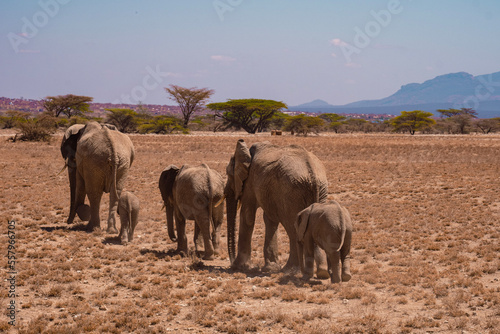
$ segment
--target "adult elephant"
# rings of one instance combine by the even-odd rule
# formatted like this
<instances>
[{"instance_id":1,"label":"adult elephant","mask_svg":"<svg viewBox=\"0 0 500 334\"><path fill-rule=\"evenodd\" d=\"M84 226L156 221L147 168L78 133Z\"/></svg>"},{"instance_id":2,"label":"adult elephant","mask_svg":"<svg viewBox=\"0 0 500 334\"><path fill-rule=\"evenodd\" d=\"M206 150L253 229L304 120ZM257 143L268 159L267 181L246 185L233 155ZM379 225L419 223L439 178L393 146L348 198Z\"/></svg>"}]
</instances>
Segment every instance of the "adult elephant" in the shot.
<instances>
[{"instance_id":1,"label":"adult elephant","mask_svg":"<svg viewBox=\"0 0 500 334\"><path fill-rule=\"evenodd\" d=\"M162 173L159 180L159 187L166 210L167 226L170 239L178 243L177 250L187 254L188 248L185 227L186 219L195 220L195 231L194 240L197 248L198 235L201 230L204 242L204 259L209 260L213 259L213 255L217 254L220 240L220 230L222 225L224 205L219 205L224 198L224 180L218 172L209 168L205 163L197 166L184 165L181 169L173 165L168 166ZM174 214L177 228L177 238L174 231L173 218ZM209 233L212 224L212 234Z\"/></svg>"},{"instance_id":2,"label":"adult elephant","mask_svg":"<svg viewBox=\"0 0 500 334\"><path fill-rule=\"evenodd\" d=\"M257 143L248 148L244 140L240 139L237 143L235 152L227 167L228 178L225 190L227 211L228 241L228 250L233 269L244 270L250 268L251 248L251 240L255 222L256 210L260 207L264 212L265 231L264 252L265 265L263 270L267 271L279 269L278 258L277 231L280 222L283 226L290 240L290 247L289 258L283 270L299 270L299 261L297 249L297 237L294 225L298 213L312 203L327 201L328 185L324 167L317 157L303 148L295 145L283 147L273 145L267 142ZM322 278L329 278L325 254L318 247L315 253L317 265L317 277ZM241 204L238 245L238 253L235 259L235 227L238 202Z\"/></svg>"},{"instance_id":3,"label":"adult elephant","mask_svg":"<svg viewBox=\"0 0 500 334\"><path fill-rule=\"evenodd\" d=\"M130 167L134 159L134 147L128 136L116 130L115 126L102 125L93 121L83 125L73 125L66 131L61 143L61 153L66 162L70 184L70 194L71 200L70 213L66 223L71 224L77 214L84 220L90 220L87 226L91 231L100 227L100 220L99 213L100 203L103 192L110 193L108 224L107 233L117 233L116 224L116 213L120 194L122 190ZM86 195L89 199L90 205L90 214L87 207L84 203Z\"/></svg>"}]
</instances>

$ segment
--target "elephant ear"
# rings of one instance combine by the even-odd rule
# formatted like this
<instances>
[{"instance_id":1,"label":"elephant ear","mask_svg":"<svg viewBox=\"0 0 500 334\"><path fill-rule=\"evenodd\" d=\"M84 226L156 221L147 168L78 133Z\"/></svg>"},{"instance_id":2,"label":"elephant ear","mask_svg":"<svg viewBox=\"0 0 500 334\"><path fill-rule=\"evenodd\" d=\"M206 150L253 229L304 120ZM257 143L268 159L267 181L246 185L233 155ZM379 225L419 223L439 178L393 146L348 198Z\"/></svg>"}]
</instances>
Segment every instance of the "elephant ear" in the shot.
<instances>
[{"instance_id":1,"label":"elephant ear","mask_svg":"<svg viewBox=\"0 0 500 334\"><path fill-rule=\"evenodd\" d=\"M246 144L242 138L237 143L236 150L234 156L234 186L235 198L239 199L243 190L244 181L248 178L249 171L251 160L251 155L249 150Z\"/></svg>"},{"instance_id":2,"label":"elephant ear","mask_svg":"<svg viewBox=\"0 0 500 334\"><path fill-rule=\"evenodd\" d=\"M178 174L180 169L174 165L170 165L162 172L159 181L159 187L164 203L169 203L172 197L172 191L175 180Z\"/></svg>"},{"instance_id":3,"label":"elephant ear","mask_svg":"<svg viewBox=\"0 0 500 334\"><path fill-rule=\"evenodd\" d=\"M85 124L74 124L66 130L61 143L61 153L64 159L73 158L75 157L78 140L79 140L83 131Z\"/></svg>"},{"instance_id":4,"label":"elephant ear","mask_svg":"<svg viewBox=\"0 0 500 334\"><path fill-rule=\"evenodd\" d=\"M309 223L309 219L313 206L312 204L311 206L305 209L298 213L296 223L295 225L297 234L297 241L302 242Z\"/></svg>"}]
</instances>

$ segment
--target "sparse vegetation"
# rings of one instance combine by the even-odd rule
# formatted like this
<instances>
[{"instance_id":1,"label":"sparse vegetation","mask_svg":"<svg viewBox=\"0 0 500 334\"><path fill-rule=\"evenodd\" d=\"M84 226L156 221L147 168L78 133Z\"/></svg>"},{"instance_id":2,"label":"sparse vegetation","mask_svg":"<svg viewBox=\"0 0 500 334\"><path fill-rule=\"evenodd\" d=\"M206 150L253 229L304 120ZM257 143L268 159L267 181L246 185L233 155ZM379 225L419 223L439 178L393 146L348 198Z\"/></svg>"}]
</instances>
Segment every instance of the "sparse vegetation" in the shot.
<instances>
[{"instance_id":1,"label":"sparse vegetation","mask_svg":"<svg viewBox=\"0 0 500 334\"><path fill-rule=\"evenodd\" d=\"M125 246L113 243L105 232L88 233L64 223L68 213L69 188L66 174L57 175L63 164L59 147L59 133L50 143L0 141L2 156L0 189L4 195L0 200L0 228L6 232L8 218L17 220L17 302L19 306L17 329L21 333L54 333L109 332L166 333L171 332L242 333L246 332L369 333L460 332L497 333L500 311L500 232L500 209L498 169L500 165L500 136L496 134L473 136L415 136L392 134L322 134L309 138L290 136L250 135L242 133L180 136L130 135L137 154L125 188L132 189L141 201L141 219L133 242ZM303 282L299 275L261 272L258 268L244 273L230 271L226 249L225 225L222 230L221 253L213 262L174 254L175 244L169 240L157 180L162 170L170 164L193 164L203 161L223 175L236 141L243 136L248 143L267 140L280 145L298 144L313 152L325 165L329 182L329 197L345 205L351 213L354 227L352 247L352 280L342 284L330 284L328 280ZM262 214L258 211L253 241L255 265L263 266L264 224ZM286 263L288 244L284 229L279 227L278 238L281 264ZM101 217L107 217L108 197L102 196ZM0 293L0 307L5 309L8 299L4 288ZM188 239L192 240L194 223L187 222ZM5 316L0 322L0 332L9 330ZM0 265L6 269L7 257L0 257Z\"/></svg>"}]
</instances>

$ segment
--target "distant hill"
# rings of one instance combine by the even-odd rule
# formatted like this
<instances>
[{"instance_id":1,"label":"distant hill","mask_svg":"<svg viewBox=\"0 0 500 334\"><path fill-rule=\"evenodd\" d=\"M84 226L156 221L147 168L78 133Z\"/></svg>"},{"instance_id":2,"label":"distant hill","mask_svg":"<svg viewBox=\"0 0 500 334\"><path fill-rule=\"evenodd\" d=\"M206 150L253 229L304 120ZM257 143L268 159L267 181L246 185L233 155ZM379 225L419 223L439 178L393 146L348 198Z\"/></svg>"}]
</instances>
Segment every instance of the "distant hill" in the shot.
<instances>
[{"instance_id":1,"label":"distant hill","mask_svg":"<svg viewBox=\"0 0 500 334\"><path fill-rule=\"evenodd\" d=\"M500 117L500 72L475 77L465 72L460 72L440 76L422 83L412 83L402 86L400 90L388 97L377 100L364 100L340 106L329 105L320 99L294 107L289 107L290 110L301 110L306 111L369 114L398 114L404 110L423 110L437 114L436 109L442 109L468 107L473 107L482 118ZM321 104L316 101L324 102L328 105Z\"/></svg>"},{"instance_id":2,"label":"distant hill","mask_svg":"<svg viewBox=\"0 0 500 334\"><path fill-rule=\"evenodd\" d=\"M299 108L325 108L334 107L334 106L323 100L317 99L316 100L306 103L296 106L294 107Z\"/></svg>"}]
</instances>

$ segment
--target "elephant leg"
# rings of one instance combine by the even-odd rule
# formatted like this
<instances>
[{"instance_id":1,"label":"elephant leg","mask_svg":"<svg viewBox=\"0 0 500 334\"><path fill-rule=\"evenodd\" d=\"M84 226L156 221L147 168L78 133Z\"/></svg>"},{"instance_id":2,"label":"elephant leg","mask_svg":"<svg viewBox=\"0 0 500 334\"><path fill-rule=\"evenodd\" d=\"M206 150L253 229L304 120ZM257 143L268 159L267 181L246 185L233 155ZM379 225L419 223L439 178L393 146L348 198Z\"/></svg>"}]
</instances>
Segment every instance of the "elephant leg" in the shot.
<instances>
[{"instance_id":1,"label":"elephant leg","mask_svg":"<svg viewBox=\"0 0 500 334\"><path fill-rule=\"evenodd\" d=\"M121 191L120 191L115 194L115 192L114 191L110 191L109 202L109 209L108 220L107 233L112 234L114 234L118 232L116 228L116 215L118 206L119 198Z\"/></svg>"},{"instance_id":2,"label":"elephant leg","mask_svg":"<svg viewBox=\"0 0 500 334\"><path fill-rule=\"evenodd\" d=\"M79 173L75 171L76 175L76 181L74 193L74 202L73 202L71 207L70 208L70 213L67 222L68 224L72 224L76 215L77 208L81 205L83 205L85 201L86 192L85 188L85 184L82 177Z\"/></svg>"},{"instance_id":3,"label":"elephant leg","mask_svg":"<svg viewBox=\"0 0 500 334\"><path fill-rule=\"evenodd\" d=\"M331 277L331 283L340 283L341 281L340 270L339 266L340 260L340 254L338 251L334 251L328 254L328 261L330 265L331 270L331 274L330 279Z\"/></svg>"},{"instance_id":4,"label":"elephant leg","mask_svg":"<svg viewBox=\"0 0 500 334\"><path fill-rule=\"evenodd\" d=\"M214 249L214 254L217 255L219 254L221 229L223 221L223 208L221 205L220 208L215 208L212 212L212 220L214 224L214 229L212 232L212 242Z\"/></svg>"},{"instance_id":5,"label":"elephant leg","mask_svg":"<svg viewBox=\"0 0 500 334\"><path fill-rule=\"evenodd\" d=\"M290 246L289 257L285 266L282 271L286 272L297 271L300 269L299 257L297 246L297 238L295 228L293 224L288 224L284 223L283 226L289 238Z\"/></svg>"},{"instance_id":6,"label":"elephant leg","mask_svg":"<svg viewBox=\"0 0 500 334\"><path fill-rule=\"evenodd\" d=\"M203 259L206 260L213 260L214 258L214 250L211 239L210 230L210 220L208 218L196 220L196 224L199 224L200 229L203 237L204 243L204 254Z\"/></svg>"},{"instance_id":7,"label":"elephant leg","mask_svg":"<svg viewBox=\"0 0 500 334\"><path fill-rule=\"evenodd\" d=\"M88 196L90 204L91 213L91 217L87 227L91 230L101 229L100 228L100 214L99 216L100 205L102 194L103 193L97 192L93 193L89 193Z\"/></svg>"},{"instance_id":8,"label":"elephant leg","mask_svg":"<svg viewBox=\"0 0 500 334\"><path fill-rule=\"evenodd\" d=\"M311 236L306 236L306 237L303 242L304 263L303 278L303 279L308 280L313 277L314 273L314 248L315 246Z\"/></svg>"},{"instance_id":9,"label":"elephant leg","mask_svg":"<svg viewBox=\"0 0 500 334\"><path fill-rule=\"evenodd\" d=\"M120 216L121 224L120 232L118 237L122 244L124 244L128 241L131 241L129 237L130 233L131 225L131 223L128 218L128 214L126 211L126 213ZM125 209L120 209L123 210Z\"/></svg>"},{"instance_id":10,"label":"elephant leg","mask_svg":"<svg viewBox=\"0 0 500 334\"><path fill-rule=\"evenodd\" d=\"M186 233L186 222L185 218L181 215L176 213L175 219L176 223L177 232L178 234L177 239L178 243L177 252L183 252L186 256L188 253L188 247Z\"/></svg>"},{"instance_id":11,"label":"elephant leg","mask_svg":"<svg viewBox=\"0 0 500 334\"><path fill-rule=\"evenodd\" d=\"M314 257L316 264L316 275L318 279L326 279L330 278L330 275L328 269L328 264L326 255L325 251L321 249L318 245L315 245L314 250Z\"/></svg>"},{"instance_id":12,"label":"elephant leg","mask_svg":"<svg viewBox=\"0 0 500 334\"><path fill-rule=\"evenodd\" d=\"M251 241L254 228L256 208L243 204L240 213L239 235L238 238L238 253L236 258L233 263L232 268L239 270L245 270L250 269L251 263Z\"/></svg>"},{"instance_id":13,"label":"elephant leg","mask_svg":"<svg viewBox=\"0 0 500 334\"><path fill-rule=\"evenodd\" d=\"M345 282L349 281L352 277L350 269L350 250L351 236L349 233L344 240L344 244L340 252L341 254L340 256L342 264L342 281Z\"/></svg>"},{"instance_id":14,"label":"elephant leg","mask_svg":"<svg viewBox=\"0 0 500 334\"><path fill-rule=\"evenodd\" d=\"M197 223L195 221L194 230L194 234L193 241L195 245L195 251L197 254L200 250L201 252L201 248L203 241L203 239L200 233L200 229Z\"/></svg>"},{"instance_id":15,"label":"elephant leg","mask_svg":"<svg viewBox=\"0 0 500 334\"><path fill-rule=\"evenodd\" d=\"M263 270L268 272L273 271L279 271L280 267L278 261L278 249L277 230L280 222L273 221L264 213L265 230L264 253L265 266L264 266Z\"/></svg>"},{"instance_id":16,"label":"elephant leg","mask_svg":"<svg viewBox=\"0 0 500 334\"><path fill-rule=\"evenodd\" d=\"M134 210L133 211L131 217L132 217L132 221L129 224L129 231L128 240L130 243L133 239L134 232L136 227L138 223L138 218L139 212L138 214L138 209Z\"/></svg>"}]
</instances>

